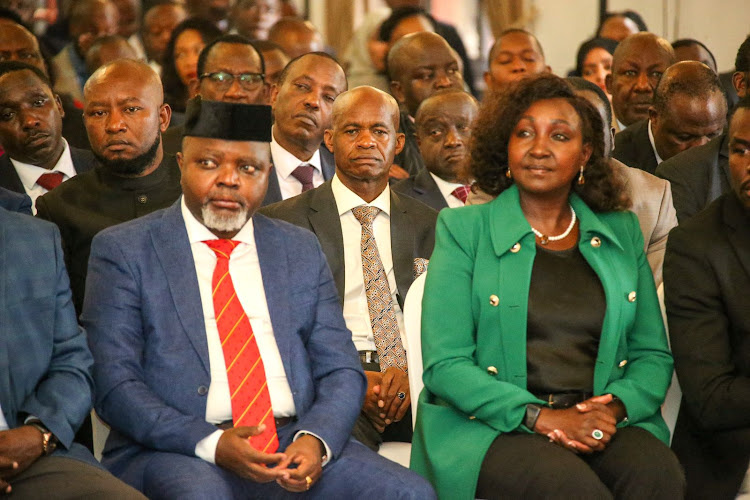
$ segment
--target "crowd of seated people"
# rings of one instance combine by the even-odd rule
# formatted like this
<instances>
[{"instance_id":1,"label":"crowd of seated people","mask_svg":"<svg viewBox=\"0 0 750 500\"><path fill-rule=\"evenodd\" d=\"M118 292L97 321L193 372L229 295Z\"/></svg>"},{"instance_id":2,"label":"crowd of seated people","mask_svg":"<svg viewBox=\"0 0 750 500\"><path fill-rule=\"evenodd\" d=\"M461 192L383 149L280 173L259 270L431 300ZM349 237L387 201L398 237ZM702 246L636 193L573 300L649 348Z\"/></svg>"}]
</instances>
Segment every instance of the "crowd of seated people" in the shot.
<instances>
[{"instance_id":1,"label":"crowd of seated people","mask_svg":"<svg viewBox=\"0 0 750 500\"><path fill-rule=\"evenodd\" d=\"M742 291L750 278L750 37L738 41L734 72L720 75L710 47L695 38L665 41L633 11L610 12L572 55L569 77L554 76L539 40L529 31L513 27L496 36L479 79L454 26L434 18L421 0L386 1L388 8L368 13L339 59L317 28L283 0L91 0L32 2L0 0L0 369L0 492L20 498L302 498L471 499L518 498L731 499L750 494L750 301ZM682 395L675 423L665 416L665 397L677 382ZM93 439L92 419L107 424L106 443ZM392 443L406 454L387 454Z\"/></svg>"}]
</instances>

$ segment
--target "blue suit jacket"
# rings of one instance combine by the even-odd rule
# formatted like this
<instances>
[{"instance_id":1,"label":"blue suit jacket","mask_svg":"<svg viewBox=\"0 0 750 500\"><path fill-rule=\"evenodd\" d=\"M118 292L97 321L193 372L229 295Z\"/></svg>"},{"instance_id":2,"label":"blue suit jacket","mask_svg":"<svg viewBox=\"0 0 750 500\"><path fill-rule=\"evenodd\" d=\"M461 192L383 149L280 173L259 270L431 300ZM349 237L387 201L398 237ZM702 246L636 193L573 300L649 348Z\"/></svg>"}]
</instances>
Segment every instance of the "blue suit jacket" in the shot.
<instances>
[{"instance_id":1,"label":"blue suit jacket","mask_svg":"<svg viewBox=\"0 0 750 500\"><path fill-rule=\"evenodd\" d=\"M72 302L68 278L63 261L59 231L53 224L0 208L0 339L0 401L5 418L11 428L22 425L27 415L35 415L54 433L64 448L70 448L75 432L91 408L93 383L90 372L93 360L86 343L85 334L78 325Z\"/></svg>"},{"instance_id":2,"label":"blue suit jacket","mask_svg":"<svg viewBox=\"0 0 750 500\"><path fill-rule=\"evenodd\" d=\"M192 455L197 443L217 429L205 420L207 388L210 384L209 356L198 283L179 200L173 206L133 221L107 229L93 238L82 321L88 330L90 344L95 358L96 412L113 427L104 452L106 465L117 475L134 473L141 476L146 460L131 460L133 455L150 449ZM324 439L336 457L344 447L363 402L366 381L349 331L345 325L335 285L324 255L313 233L256 214L253 219L259 261L272 325L299 418L279 435L281 449L288 445L296 430L309 430Z\"/></svg>"}]
</instances>

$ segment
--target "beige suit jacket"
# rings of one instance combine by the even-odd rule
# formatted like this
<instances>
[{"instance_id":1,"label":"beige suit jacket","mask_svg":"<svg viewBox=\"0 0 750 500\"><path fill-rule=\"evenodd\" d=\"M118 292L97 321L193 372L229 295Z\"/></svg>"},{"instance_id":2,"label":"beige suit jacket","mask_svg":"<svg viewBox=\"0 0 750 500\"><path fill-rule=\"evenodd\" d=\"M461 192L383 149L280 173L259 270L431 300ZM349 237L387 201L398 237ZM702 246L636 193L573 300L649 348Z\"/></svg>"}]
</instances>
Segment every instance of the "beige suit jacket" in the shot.
<instances>
[{"instance_id":1,"label":"beige suit jacket","mask_svg":"<svg viewBox=\"0 0 750 500\"><path fill-rule=\"evenodd\" d=\"M671 229L677 225L676 211L673 205L671 189L669 182L642 170L629 167L615 159L609 158L615 171L624 176L629 196L632 202L631 209L638 217L644 240L644 248L657 288L662 282L662 270L668 235ZM466 205L487 203L495 198L474 187L468 197Z\"/></svg>"}]
</instances>

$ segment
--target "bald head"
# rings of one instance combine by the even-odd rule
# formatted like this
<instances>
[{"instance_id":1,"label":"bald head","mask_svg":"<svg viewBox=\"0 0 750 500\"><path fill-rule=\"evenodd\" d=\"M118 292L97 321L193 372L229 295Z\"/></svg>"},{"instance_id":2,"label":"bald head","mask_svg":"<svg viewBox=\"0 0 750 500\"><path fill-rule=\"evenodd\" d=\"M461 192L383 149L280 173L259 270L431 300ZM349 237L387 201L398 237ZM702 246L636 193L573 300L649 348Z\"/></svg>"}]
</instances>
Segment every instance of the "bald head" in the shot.
<instances>
[{"instance_id":1,"label":"bald head","mask_svg":"<svg viewBox=\"0 0 750 500\"><path fill-rule=\"evenodd\" d=\"M46 73L48 72L42 56L37 38L26 28L12 22L8 21L6 22L0 22L0 58L4 61L14 61L23 62L34 66Z\"/></svg>"},{"instance_id":2,"label":"bald head","mask_svg":"<svg viewBox=\"0 0 750 500\"><path fill-rule=\"evenodd\" d=\"M89 73L93 73L101 66L119 59L137 59L137 55L132 47L125 38L119 35L111 35L99 38L95 41L86 53L85 61Z\"/></svg>"},{"instance_id":3,"label":"bald head","mask_svg":"<svg viewBox=\"0 0 750 500\"><path fill-rule=\"evenodd\" d=\"M163 89L160 77L149 65L144 62L138 60L124 59L120 59L102 66L96 70L88 80L84 86L84 98L86 101L86 95L94 88L113 83L126 82L134 86L134 88L145 89L157 96L161 104L163 101Z\"/></svg>"},{"instance_id":4,"label":"bald head","mask_svg":"<svg viewBox=\"0 0 750 500\"><path fill-rule=\"evenodd\" d=\"M641 32L628 37L619 44L613 55L612 73L606 77L606 85L609 92L612 96L613 109L617 120L625 126L629 126L637 121L648 118L648 110L653 99L655 88L665 70L675 62L674 52L671 46L666 40L648 32Z\"/></svg>"},{"instance_id":5,"label":"bald head","mask_svg":"<svg viewBox=\"0 0 750 500\"><path fill-rule=\"evenodd\" d=\"M373 87L367 86L361 86L339 94L333 105L332 118L332 125L335 129L337 121L346 120L348 115L358 106L365 102L375 104L385 111L385 115L390 117L394 128L398 131L399 123L399 107L397 102L391 95Z\"/></svg>"},{"instance_id":6,"label":"bald head","mask_svg":"<svg viewBox=\"0 0 750 500\"><path fill-rule=\"evenodd\" d=\"M722 133L726 120L727 104L718 77L714 71L704 64L696 61L684 61L670 66L663 75L657 87L649 114L655 147L661 158L665 160L684 150L704 144Z\"/></svg>"},{"instance_id":7,"label":"bald head","mask_svg":"<svg viewBox=\"0 0 750 500\"><path fill-rule=\"evenodd\" d=\"M451 88L462 90L464 83L460 65L460 59L441 36L430 32L422 32L408 35L399 40L389 51L387 61L389 74L391 78L391 90L397 101L405 106L411 116L415 115L419 106L423 100L440 90Z\"/></svg>"},{"instance_id":8,"label":"bald head","mask_svg":"<svg viewBox=\"0 0 750 500\"><path fill-rule=\"evenodd\" d=\"M281 19L272 26L268 34L268 41L278 44L289 57L293 59L307 53L314 52L323 51L325 47L321 35L310 22L294 17L286 17Z\"/></svg>"}]
</instances>

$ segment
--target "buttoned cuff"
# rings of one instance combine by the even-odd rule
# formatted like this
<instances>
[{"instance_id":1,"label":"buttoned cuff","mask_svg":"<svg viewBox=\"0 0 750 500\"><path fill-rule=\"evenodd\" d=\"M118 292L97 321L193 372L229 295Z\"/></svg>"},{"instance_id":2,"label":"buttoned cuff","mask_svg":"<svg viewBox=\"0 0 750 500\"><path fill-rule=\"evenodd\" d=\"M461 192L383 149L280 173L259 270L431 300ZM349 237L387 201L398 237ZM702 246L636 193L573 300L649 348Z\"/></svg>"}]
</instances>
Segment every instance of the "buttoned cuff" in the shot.
<instances>
[{"instance_id":1,"label":"buttoned cuff","mask_svg":"<svg viewBox=\"0 0 750 500\"><path fill-rule=\"evenodd\" d=\"M324 459L321 464L321 467L323 467L329 463L332 457L332 452L328 445L321 437L314 433L309 431L303 430L299 430L294 436L293 441L295 441L300 437L306 434L308 434L316 438L322 442L324 446L326 455Z\"/></svg>"},{"instance_id":2,"label":"buttoned cuff","mask_svg":"<svg viewBox=\"0 0 750 500\"><path fill-rule=\"evenodd\" d=\"M200 458L212 464L215 464L215 455L219 440L224 431L222 430L217 430L198 442L195 447L195 455Z\"/></svg>"}]
</instances>

